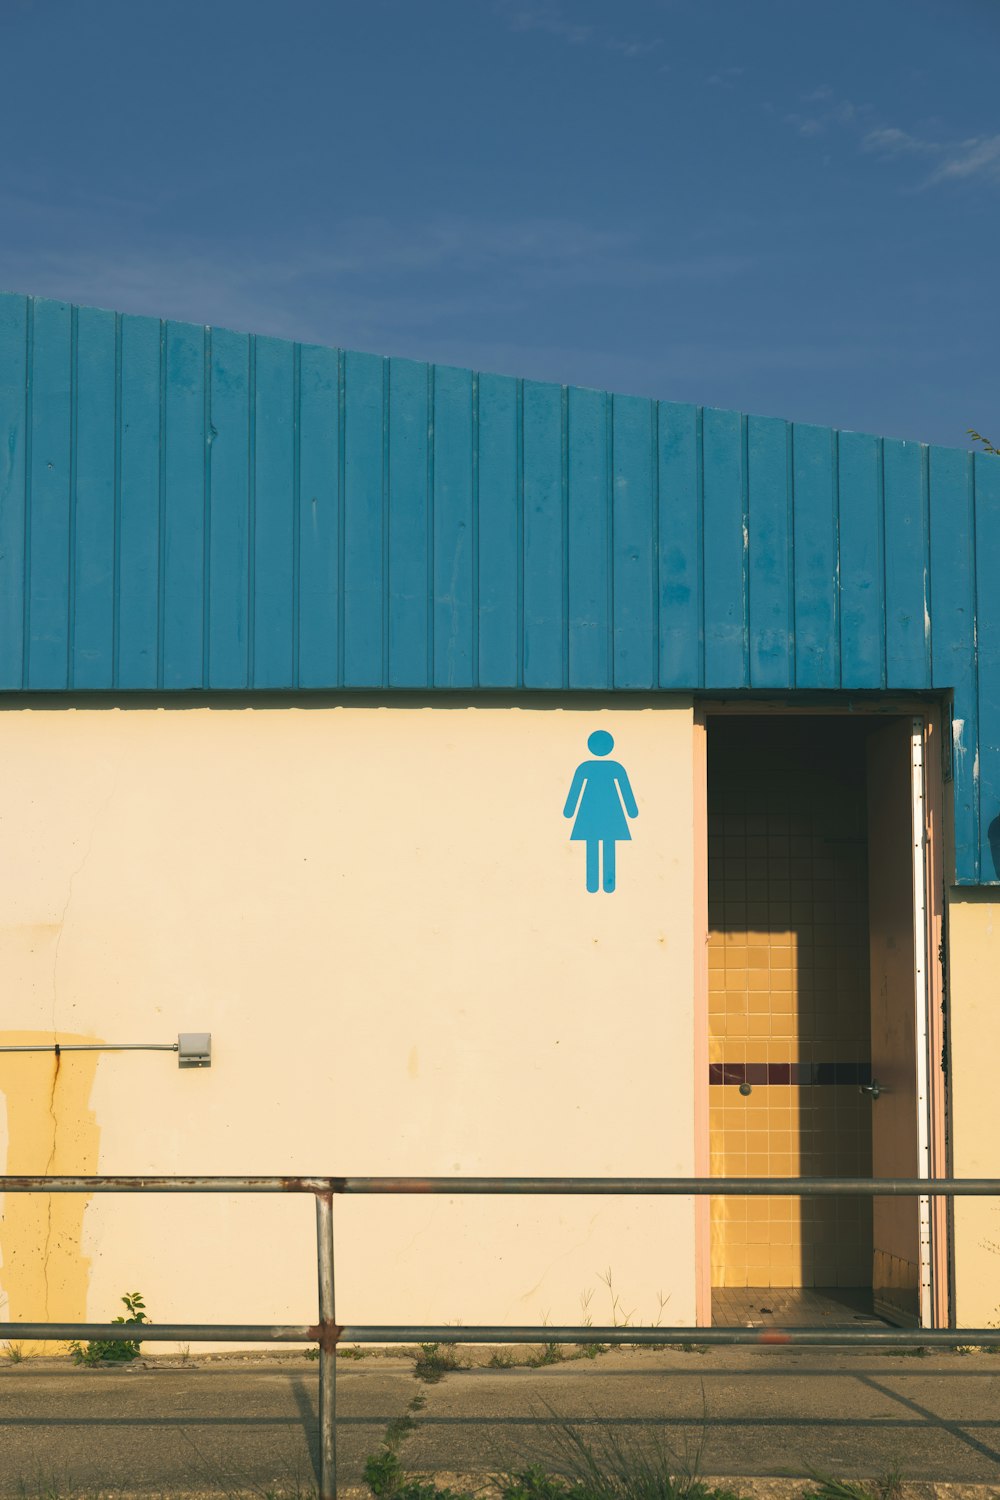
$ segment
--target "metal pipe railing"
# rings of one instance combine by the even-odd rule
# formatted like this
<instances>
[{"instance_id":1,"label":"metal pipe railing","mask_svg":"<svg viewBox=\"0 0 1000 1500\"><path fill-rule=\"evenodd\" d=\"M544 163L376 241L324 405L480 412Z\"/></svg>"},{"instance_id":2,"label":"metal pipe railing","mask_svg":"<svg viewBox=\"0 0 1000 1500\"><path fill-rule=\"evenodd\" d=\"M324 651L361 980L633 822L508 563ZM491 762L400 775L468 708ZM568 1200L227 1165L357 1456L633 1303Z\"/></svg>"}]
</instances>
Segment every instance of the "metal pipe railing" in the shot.
<instances>
[{"instance_id":1,"label":"metal pipe railing","mask_svg":"<svg viewBox=\"0 0 1000 1500\"><path fill-rule=\"evenodd\" d=\"M563 1177L372 1177L360 1176L163 1176L147 1175L87 1176L0 1176L0 1192L61 1192L266 1193L401 1194L485 1195L748 1196L1000 1196L1000 1179L984 1178L939 1179L907 1178L705 1177L701 1178Z\"/></svg>"},{"instance_id":2,"label":"metal pipe railing","mask_svg":"<svg viewBox=\"0 0 1000 1500\"><path fill-rule=\"evenodd\" d=\"M319 1349L320 1500L336 1500L336 1356L338 1343L574 1343L748 1345L879 1347L957 1347L998 1342L997 1329L866 1328L862 1329L671 1327L505 1325L337 1325L335 1311L333 1198L338 1194L709 1196L890 1196L929 1197L1000 1196L1000 1179L723 1178L409 1177L254 1176L0 1176L0 1193L306 1193L315 1195L319 1322L315 1324L93 1324L0 1322L0 1337L45 1340L136 1340L142 1342L313 1342Z\"/></svg>"}]
</instances>

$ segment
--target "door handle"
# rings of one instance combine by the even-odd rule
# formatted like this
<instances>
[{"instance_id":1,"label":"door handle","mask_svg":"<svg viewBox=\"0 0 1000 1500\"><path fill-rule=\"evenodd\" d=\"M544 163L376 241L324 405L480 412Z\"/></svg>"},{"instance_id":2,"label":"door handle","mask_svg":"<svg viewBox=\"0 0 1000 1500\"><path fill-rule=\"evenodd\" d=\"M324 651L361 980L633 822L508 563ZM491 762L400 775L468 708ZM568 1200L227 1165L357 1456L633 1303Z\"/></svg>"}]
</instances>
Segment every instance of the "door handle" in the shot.
<instances>
[{"instance_id":1,"label":"door handle","mask_svg":"<svg viewBox=\"0 0 1000 1500\"><path fill-rule=\"evenodd\" d=\"M877 1080L873 1079L871 1083L858 1085L860 1094L868 1094L873 1101L878 1099L882 1091L881 1087Z\"/></svg>"}]
</instances>

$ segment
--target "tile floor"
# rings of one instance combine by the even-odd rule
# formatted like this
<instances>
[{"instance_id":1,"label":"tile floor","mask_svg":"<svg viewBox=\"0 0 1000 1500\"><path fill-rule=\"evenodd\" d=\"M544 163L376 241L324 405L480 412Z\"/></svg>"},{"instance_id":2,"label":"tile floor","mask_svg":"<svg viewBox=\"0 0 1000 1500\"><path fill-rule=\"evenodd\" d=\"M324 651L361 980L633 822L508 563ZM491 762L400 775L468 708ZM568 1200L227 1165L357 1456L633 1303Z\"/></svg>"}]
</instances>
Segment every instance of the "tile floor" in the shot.
<instances>
[{"instance_id":1,"label":"tile floor","mask_svg":"<svg viewBox=\"0 0 1000 1500\"><path fill-rule=\"evenodd\" d=\"M752 1326L796 1327L830 1327L889 1326L872 1312L872 1292L865 1288L831 1288L717 1287L712 1290L713 1325L723 1327Z\"/></svg>"}]
</instances>

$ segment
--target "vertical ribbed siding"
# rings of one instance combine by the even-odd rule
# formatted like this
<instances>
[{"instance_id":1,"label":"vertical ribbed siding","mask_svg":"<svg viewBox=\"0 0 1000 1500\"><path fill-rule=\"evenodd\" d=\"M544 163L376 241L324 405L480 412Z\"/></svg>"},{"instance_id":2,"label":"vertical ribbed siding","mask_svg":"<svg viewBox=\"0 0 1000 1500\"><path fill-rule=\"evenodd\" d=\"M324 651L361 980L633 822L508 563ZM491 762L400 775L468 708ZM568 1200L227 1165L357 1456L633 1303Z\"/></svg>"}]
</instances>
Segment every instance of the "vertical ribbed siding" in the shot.
<instances>
[{"instance_id":1,"label":"vertical ribbed siding","mask_svg":"<svg viewBox=\"0 0 1000 1500\"><path fill-rule=\"evenodd\" d=\"M980 879L985 883L1000 882L1000 459L976 454L973 467L975 518L975 537L979 694L977 799L980 810Z\"/></svg>"},{"instance_id":2,"label":"vertical ribbed siding","mask_svg":"<svg viewBox=\"0 0 1000 1500\"><path fill-rule=\"evenodd\" d=\"M978 729L979 711L976 611L975 526L972 453L931 447L929 461L931 587L934 611L929 616L932 655L933 687L954 690L954 816L956 865L965 881L978 884L981 869L979 792L981 758Z\"/></svg>"},{"instance_id":3,"label":"vertical ribbed siding","mask_svg":"<svg viewBox=\"0 0 1000 1500\"><path fill-rule=\"evenodd\" d=\"M960 883L1000 883L1000 459L799 424L357 354L6 295L0 297L0 691L394 689L945 691L954 694L956 870Z\"/></svg>"}]
</instances>

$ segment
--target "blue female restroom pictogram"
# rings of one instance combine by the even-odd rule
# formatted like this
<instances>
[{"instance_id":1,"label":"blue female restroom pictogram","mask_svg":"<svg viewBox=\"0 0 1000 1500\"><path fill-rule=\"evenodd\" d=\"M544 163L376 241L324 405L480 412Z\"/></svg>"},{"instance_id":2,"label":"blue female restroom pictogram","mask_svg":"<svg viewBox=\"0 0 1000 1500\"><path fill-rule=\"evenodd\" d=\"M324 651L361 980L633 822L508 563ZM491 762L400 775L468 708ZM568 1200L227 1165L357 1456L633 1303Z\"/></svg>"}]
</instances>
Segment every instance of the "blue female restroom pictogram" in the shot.
<instances>
[{"instance_id":1,"label":"blue female restroom pictogram","mask_svg":"<svg viewBox=\"0 0 1000 1500\"><path fill-rule=\"evenodd\" d=\"M628 819L638 817L638 809L627 773L619 762L605 759L614 747L613 737L606 730L592 732L587 741L589 751L597 758L583 762L577 767L563 811L564 818L571 818L577 814L570 840L586 842L586 884L588 892L595 893L600 889L602 873L604 893L613 893L616 887L616 841L631 841Z\"/></svg>"}]
</instances>

